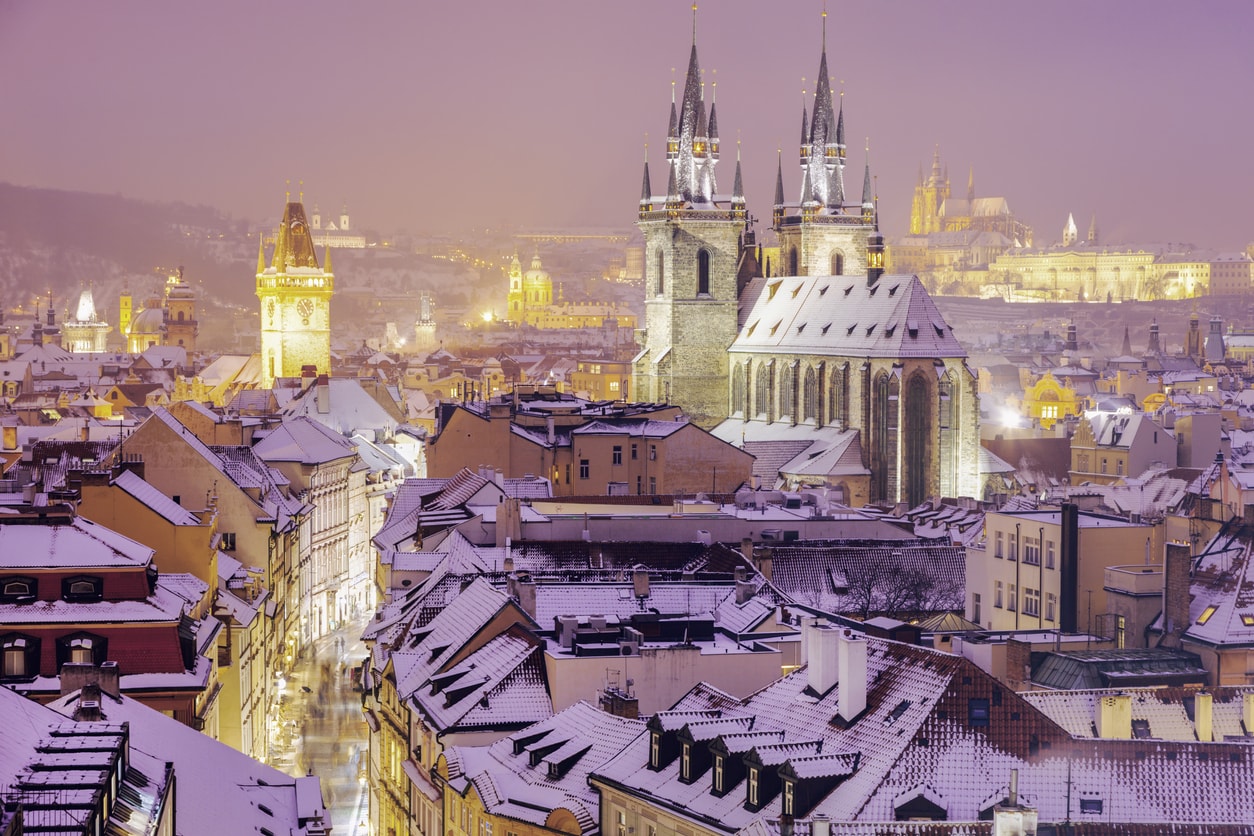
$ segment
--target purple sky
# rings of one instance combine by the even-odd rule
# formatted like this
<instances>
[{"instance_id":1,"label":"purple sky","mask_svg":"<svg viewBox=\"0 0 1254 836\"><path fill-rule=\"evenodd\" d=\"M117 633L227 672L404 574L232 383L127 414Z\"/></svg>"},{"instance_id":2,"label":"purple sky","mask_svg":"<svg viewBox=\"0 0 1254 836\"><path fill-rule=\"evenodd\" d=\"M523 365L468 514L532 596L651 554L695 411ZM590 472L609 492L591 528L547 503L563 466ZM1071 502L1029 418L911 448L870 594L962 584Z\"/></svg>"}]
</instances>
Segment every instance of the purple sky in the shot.
<instances>
[{"instance_id":1,"label":"purple sky","mask_svg":"<svg viewBox=\"0 0 1254 836\"><path fill-rule=\"evenodd\" d=\"M665 190L662 150L673 66L681 83L692 32L688 0L436 0L358 3L153 0L83 3L0 0L0 181L209 204L241 217L262 220L279 214L286 180L305 179L306 200L334 212L346 200L358 226L432 232L506 223L534 229L578 225L628 226L634 219L645 133L649 133L655 193ZM1232 250L1254 241L1247 201L1254 184L1253 50L1254 4L1246 0L1034 0L830 2L828 60L838 90L843 79L854 192L860 189L863 138L869 136L886 233L903 233L917 171L938 144L959 195L973 165L978 195L1004 195L1045 244L1057 239L1069 210L1083 231L1095 210L1105 241L1187 241ZM699 10L698 49L707 80L717 75L723 190L730 191L737 134L741 139L750 213L769 221L777 147L785 149L785 186L791 200L801 185L796 160L803 76L810 91L819 62L821 0L706 0Z\"/></svg>"}]
</instances>

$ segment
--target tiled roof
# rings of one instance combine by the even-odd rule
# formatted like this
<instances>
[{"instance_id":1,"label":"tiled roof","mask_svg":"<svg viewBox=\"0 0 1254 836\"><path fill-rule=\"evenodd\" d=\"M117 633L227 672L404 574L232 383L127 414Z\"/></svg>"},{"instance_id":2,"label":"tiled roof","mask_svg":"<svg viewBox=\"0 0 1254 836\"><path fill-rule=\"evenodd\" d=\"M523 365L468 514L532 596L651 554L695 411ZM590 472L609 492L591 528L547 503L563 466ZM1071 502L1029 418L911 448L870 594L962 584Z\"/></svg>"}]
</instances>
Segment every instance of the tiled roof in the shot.
<instances>
[{"instance_id":1,"label":"tiled roof","mask_svg":"<svg viewBox=\"0 0 1254 836\"><path fill-rule=\"evenodd\" d=\"M176 525L200 525L200 519L144 480L131 470L125 470L113 479L114 484L169 522Z\"/></svg>"},{"instance_id":2,"label":"tiled roof","mask_svg":"<svg viewBox=\"0 0 1254 836\"><path fill-rule=\"evenodd\" d=\"M1131 715L1135 735L1142 739L1195 742L1198 738L1194 714L1196 690L1177 688L1147 688L1143 689L1051 691L1024 692L1024 698L1075 736L1082 738L1097 737L1096 721L1101 697L1115 694L1126 694L1130 697ZM1214 740L1245 739L1254 745L1254 736L1248 736L1242 724L1243 698L1246 693L1254 693L1254 688L1207 688L1212 695L1212 732Z\"/></svg>"},{"instance_id":3,"label":"tiled roof","mask_svg":"<svg viewBox=\"0 0 1254 836\"><path fill-rule=\"evenodd\" d=\"M754 302L741 309L740 332L728 351L741 352L841 355L859 357L887 357L966 358L966 354L918 278L904 275L884 275L872 286L861 276L824 276L754 279L741 296Z\"/></svg>"},{"instance_id":4,"label":"tiled roof","mask_svg":"<svg viewBox=\"0 0 1254 836\"><path fill-rule=\"evenodd\" d=\"M7 570L46 568L132 568L145 566L151 562L154 550L103 526L78 516L66 524L17 524L4 522L4 510L0 508L0 566Z\"/></svg>"}]
</instances>

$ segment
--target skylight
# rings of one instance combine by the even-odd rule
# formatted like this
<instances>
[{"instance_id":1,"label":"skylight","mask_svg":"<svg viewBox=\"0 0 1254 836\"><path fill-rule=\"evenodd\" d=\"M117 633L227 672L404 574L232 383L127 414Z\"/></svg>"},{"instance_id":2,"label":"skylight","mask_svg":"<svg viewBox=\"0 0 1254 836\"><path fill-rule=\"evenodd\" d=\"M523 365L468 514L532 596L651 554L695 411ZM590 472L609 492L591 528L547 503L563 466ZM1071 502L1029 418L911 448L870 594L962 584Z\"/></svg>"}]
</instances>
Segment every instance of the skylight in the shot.
<instances>
[{"instance_id":1,"label":"skylight","mask_svg":"<svg viewBox=\"0 0 1254 836\"><path fill-rule=\"evenodd\" d=\"M1214 605L1210 605L1204 609L1198 618L1196 623L1203 626L1213 615L1218 608Z\"/></svg>"}]
</instances>

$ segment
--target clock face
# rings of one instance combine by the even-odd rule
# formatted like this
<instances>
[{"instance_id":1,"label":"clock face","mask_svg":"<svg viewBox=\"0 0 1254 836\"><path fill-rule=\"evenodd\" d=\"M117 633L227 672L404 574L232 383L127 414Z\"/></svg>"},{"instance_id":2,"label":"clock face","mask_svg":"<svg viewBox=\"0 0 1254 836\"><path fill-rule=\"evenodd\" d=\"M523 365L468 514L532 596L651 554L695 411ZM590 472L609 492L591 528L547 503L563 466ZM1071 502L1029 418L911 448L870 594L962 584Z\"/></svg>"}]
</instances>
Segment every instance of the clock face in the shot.
<instances>
[{"instance_id":1,"label":"clock face","mask_svg":"<svg viewBox=\"0 0 1254 836\"><path fill-rule=\"evenodd\" d=\"M303 324L308 325L311 316L314 310L314 305L312 301L308 299L301 299L297 304L297 311L303 320Z\"/></svg>"}]
</instances>

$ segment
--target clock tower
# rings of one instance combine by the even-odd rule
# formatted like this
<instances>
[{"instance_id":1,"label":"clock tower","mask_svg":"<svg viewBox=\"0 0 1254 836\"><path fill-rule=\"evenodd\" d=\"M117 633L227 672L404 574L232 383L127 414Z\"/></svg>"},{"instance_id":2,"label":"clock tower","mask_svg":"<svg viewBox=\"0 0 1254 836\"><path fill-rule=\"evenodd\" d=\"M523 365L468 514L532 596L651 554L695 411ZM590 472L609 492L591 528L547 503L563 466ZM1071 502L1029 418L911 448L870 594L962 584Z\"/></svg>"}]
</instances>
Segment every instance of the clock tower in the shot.
<instances>
[{"instance_id":1,"label":"clock tower","mask_svg":"<svg viewBox=\"0 0 1254 836\"><path fill-rule=\"evenodd\" d=\"M263 235L259 248L256 282L256 291L260 304L260 354L264 387L272 387L275 377L299 377L304 366L315 366L319 374L330 374L330 302L334 289L329 250L324 251L325 264L320 268L315 251L311 232L302 203L289 201L275 238L269 266L266 262L266 241Z\"/></svg>"}]
</instances>

